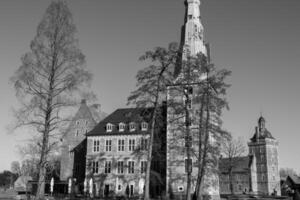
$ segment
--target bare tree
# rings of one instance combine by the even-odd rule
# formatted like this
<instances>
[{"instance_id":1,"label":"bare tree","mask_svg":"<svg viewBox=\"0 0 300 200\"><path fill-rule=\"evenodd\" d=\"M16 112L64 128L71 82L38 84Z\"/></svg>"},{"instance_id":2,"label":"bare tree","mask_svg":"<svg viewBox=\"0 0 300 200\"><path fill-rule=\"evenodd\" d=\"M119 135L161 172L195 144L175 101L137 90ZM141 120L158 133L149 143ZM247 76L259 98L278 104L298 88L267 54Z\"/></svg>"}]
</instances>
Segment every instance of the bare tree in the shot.
<instances>
[{"instance_id":1,"label":"bare tree","mask_svg":"<svg viewBox=\"0 0 300 200\"><path fill-rule=\"evenodd\" d=\"M151 65L139 71L136 77L137 81L137 89L131 93L131 94L128 98L128 104L134 104L139 107L146 107L148 106L153 107L153 112L151 118L151 131L149 140L148 145L146 175L145 180L145 184L144 199L146 200L150 199L149 193L150 191L150 184L151 162L152 158L153 144L158 118L163 101L166 97L166 89L167 85L171 83L173 77L173 73L178 53L178 48L176 43L171 43L167 49L160 47L155 48L153 51L148 51L142 56L140 58L141 61L150 61Z\"/></svg>"},{"instance_id":2,"label":"bare tree","mask_svg":"<svg viewBox=\"0 0 300 200\"><path fill-rule=\"evenodd\" d=\"M288 175L289 176L293 176L297 175L297 173L294 169L290 168L280 168L279 173L281 178L286 179Z\"/></svg>"},{"instance_id":3,"label":"bare tree","mask_svg":"<svg viewBox=\"0 0 300 200\"><path fill-rule=\"evenodd\" d=\"M38 166L39 176L37 194L36 199L43 199L44 195L46 169L49 159L49 154L56 145L61 133L59 129L65 121L65 115L64 110L75 103L73 95L89 83L91 79L91 75L87 70L85 66L85 58L78 46L78 41L75 36L76 28L73 22L72 15L67 5L64 1L53 1L49 6L41 21L38 26L36 35L30 45L30 52L26 53L21 59L22 63L18 70L15 73L12 78L21 107L15 111L16 124L16 128L27 126L39 133L41 140L36 143L40 149L39 162Z\"/></svg>"},{"instance_id":4,"label":"bare tree","mask_svg":"<svg viewBox=\"0 0 300 200\"><path fill-rule=\"evenodd\" d=\"M229 177L230 190L231 194L234 194L233 183L233 170L236 165L240 162L242 156L245 154L246 150L244 143L241 138L237 139L231 138L233 137L229 137L223 140L224 141L222 145L222 152L225 158L226 158L225 167L228 173Z\"/></svg>"},{"instance_id":5,"label":"bare tree","mask_svg":"<svg viewBox=\"0 0 300 200\"><path fill-rule=\"evenodd\" d=\"M13 161L11 164L11 172L19 176L22 174L21 171L21 169L19 161Z\"/></svg>"}]
</instances>

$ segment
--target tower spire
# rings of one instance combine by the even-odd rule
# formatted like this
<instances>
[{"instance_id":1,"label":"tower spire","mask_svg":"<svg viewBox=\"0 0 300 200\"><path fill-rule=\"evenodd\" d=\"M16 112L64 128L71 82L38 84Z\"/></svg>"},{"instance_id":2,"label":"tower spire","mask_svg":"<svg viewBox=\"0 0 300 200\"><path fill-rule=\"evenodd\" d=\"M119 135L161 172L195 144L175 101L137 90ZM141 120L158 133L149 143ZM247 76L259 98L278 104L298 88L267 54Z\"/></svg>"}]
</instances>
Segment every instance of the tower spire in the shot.
<instances>
[{"instance_id":1,"label":"tower spire","mask_svg":"<svg viewBox=\"0 0 300 200\"><path fill-rule=\"evenodd\" d=\"M185 24L183 48L183 59L187 59L187 54L188 52L191 56L195 56L199 53L203 53L201 54L207 55L207 51L204 42L204 29L201 22L200 7L200 0L186 0L185 3L187 11L186 13L185 20Z\"/></svg>"}]
</instances>

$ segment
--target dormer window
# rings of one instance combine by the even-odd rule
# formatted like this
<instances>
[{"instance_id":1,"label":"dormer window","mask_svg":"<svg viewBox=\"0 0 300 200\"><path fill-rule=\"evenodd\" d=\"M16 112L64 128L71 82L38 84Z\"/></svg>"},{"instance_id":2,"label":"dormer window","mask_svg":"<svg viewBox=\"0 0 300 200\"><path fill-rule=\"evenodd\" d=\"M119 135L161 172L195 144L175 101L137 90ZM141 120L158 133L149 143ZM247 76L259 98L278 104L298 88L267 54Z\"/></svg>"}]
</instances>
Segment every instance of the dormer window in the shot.
<instances>
[{"instance_id":1,"label":"dormer window","mask_svg":"<svg viewBox=\"0 0 300 200\"><path fill-rule=\"evenodd\" d=\"M135 123L133 122L129 124L129 127L130 131L135 131L136 127Z\"/></svg>"},{"instance_id":2,"label":"dormer window","mask_svg":"<svg viewBox=\"0 0 300 200\"><path fill-rule=\"evenodd\" d=\"M112 132L113 126L112 124L108 123L106 126L106 131L108 132Z\"/></svg>"},{"instance_id":3,"label":"dormer window","mask_svg":"<svg viewBox=\"0 0 300 200\"><path fill-rule=\"evenodd\" d=\"M142 122L141 127L142 131L147 131L148 129L148 123L144 122Z\"/></svg>"},{"instance_id":4,"label":"dormer window","mask_svg":"<svg viewBox=\"0 0 300 200\"><path fill-rule=\"evenodd\" d=\"M123 123L119 123L119 132L123 132L125 129L125 124Z\"/></svg>"}]
</instances>

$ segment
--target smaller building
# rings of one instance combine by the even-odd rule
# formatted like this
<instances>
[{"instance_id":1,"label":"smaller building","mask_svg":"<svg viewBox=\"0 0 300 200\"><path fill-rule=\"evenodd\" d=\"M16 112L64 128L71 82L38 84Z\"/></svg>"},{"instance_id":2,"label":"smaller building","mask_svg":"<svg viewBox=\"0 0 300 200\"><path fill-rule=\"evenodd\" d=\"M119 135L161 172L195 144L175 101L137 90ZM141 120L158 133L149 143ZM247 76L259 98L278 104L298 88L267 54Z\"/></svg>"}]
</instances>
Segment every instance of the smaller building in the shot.
<instances>
[{"instance_id":1,"label":"smaller building","mask_svg":"<svg viewBox=\"0 0 300 200\"><path fill-rule=\"evenodd\" d=\"M267 129L265 126L265 119L261 116L258 121L258 125L255 129L255 133L248 143L249 155L245 157L239 157L233 158L234 167L232 172L233 193L238 194L249 193L263 195L281 195L280 183L280 179L278 167L278 142ZM224 158L220 160L219 164L220 178L220 194L230 194L231 192L230 188L229 173L227 169L229 164L229 158Z\"/></svg>"},{"instance_id":2,"label":"smaller building","mask_svg":"<svg viewBox=\"0 0 300 200\"><path fill-rule=\"evenodd\" d=\"M255 157L251 156L245 156L243 157L238 157L232 158L232 162L231 160L230 162L228 158L221 158L219 162L220 178L219 176L220 184L220 194L229 194L231 193L230 186L230 181L228 167L231 161L234 166L232 172L233 193L236 194L243 194L248 193L253 190L252 185L254 184L250 181L254 181L255 180L251 179L251 174L255 174Z\"/></svg>"},{"instance_id":3,"label":"smaller building","mask_svg":"<svg viewBox=\"0 0 300 200\"><path fill-rule=\"evenodd\" d=\"M295 175L290 175L285 179L287 180L283 183L283 187L282 189L285 195L294 197L293 198L293 200L300 200L300 177Z\"/></svg>"}]
</instances>

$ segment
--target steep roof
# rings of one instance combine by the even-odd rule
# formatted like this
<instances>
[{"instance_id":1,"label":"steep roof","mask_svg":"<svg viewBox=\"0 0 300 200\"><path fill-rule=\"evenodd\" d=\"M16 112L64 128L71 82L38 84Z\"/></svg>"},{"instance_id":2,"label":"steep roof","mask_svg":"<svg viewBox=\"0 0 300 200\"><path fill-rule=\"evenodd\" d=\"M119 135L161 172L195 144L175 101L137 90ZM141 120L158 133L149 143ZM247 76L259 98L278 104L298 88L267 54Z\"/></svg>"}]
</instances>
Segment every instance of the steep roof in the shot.
<instances>
[{"instance_id":1,"label":"steep roof","mask_svg":"<svg viewBox=\"0 0 300 200\"><path fill-rule=\"evenodd\" d=\"M234 165L233 168L233 172L248 172L249 170L249 166L251 161L252 163L252 157L250 156L246 156L242 157L238 157L232 158L232 164ZM222 173L228 173L228 167L230 163L230 162L229 158L221 158L219 161L219 171Z\"/></svg>"},{"instance_id":2,"label":"steep roof","mask_svg":"<svg viewBox=\"0 0 300 200\"><path fill-rule=\"evenodd\" d=\"M131 122L140 123L144 121L146 122L150 122L151 114L153 110L153 108L124 108L122 109L118 109L116 110L111 114L97 124L94 129L87 133L87 136L107 135L134 134L140 134L139 129L140 128L138 125L135 131L129 131L128 124ZM124 122L126 126L123 132L119 132L117 128L119 124L119 123ZM110 132L106 132L106 125L109 123L114 125L114 129Z\"/></svg>"},{"instance_id":3,"label":"steep roof","mask_svg":"<svg viewBox=\"0 0 300 200\"><path fill-rule=\"evenodd\" d=\"M257 134L259 134L258 139L263 139L267 138L274 139L274 138L270 132L265 128L264 129L259 132L261 133L256 132L256 134L255 132L253 136L250 140L253 142L256 142L257 138Z\"/></svg>"}]
</instances>

